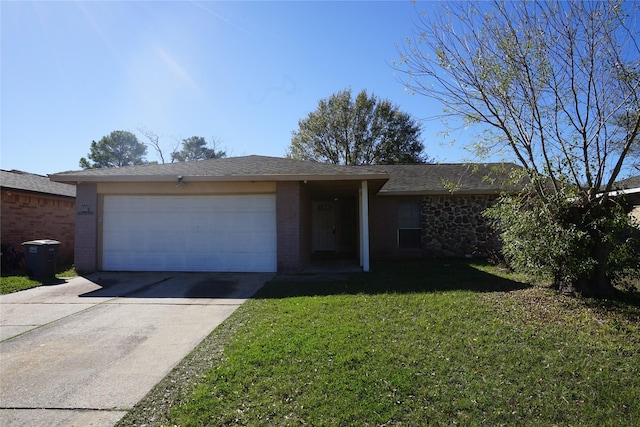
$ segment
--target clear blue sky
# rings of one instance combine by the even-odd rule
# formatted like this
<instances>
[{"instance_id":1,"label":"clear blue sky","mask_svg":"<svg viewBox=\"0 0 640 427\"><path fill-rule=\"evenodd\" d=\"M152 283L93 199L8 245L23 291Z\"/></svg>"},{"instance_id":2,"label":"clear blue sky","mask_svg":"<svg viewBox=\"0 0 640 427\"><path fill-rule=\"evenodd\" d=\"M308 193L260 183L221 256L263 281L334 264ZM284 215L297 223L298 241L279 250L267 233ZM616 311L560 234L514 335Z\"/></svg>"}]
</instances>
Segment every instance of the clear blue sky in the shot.
<instances>
[{"instance_id":1,"label":"clear blue sky","mask_svg":"<svg viewBox=\"0 0 640 427\"><path fill-rule=\"evenodd\" d=\"M78 160L87 154L91 143L117 129L135 132L141 142L147 142L137 129L143 126L160 135L165 152L169 153L179 139L195 136L221 139L221 147L231 156L255 154L283 157L299 120L316 108L318 100L350 86L355 93L363 89L392 101L419 120L439 114L443 107L422 96L407 94L390 64L399 57L396 45L411 35L418 15L410 0L379 2L229 2L207 1L105 1L95 2L1 1L1 167L43 174L79 169ZM427 154L439 161L454 162L468 160L462 146L449 147L439 134L444 128L439 121L424 121L423 138ZM149 148L147 160L159 160ZM418 3L418 8L430 7L434 4ZM464 140L472 135L453 135Z\"/></svg>"}]
</instances>

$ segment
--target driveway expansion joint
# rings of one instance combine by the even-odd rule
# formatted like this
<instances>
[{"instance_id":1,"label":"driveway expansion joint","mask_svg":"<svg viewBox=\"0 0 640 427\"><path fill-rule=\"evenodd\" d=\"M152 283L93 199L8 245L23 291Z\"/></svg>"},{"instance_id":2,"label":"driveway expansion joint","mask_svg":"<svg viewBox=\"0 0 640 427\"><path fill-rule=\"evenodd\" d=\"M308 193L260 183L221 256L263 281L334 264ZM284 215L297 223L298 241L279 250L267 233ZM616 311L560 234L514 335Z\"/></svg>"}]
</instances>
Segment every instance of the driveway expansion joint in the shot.
<instances>
[{"instance_id":1,"label":"driveway expansion joint","mask_svg":"<svg viewBox=\"0 0 640 427\"><path fill-rule=\"evenodd\" d=\"M0 406L0 410L6 410L27 411L31 410L38 411L44 410L53 411L60 411L83 412L127 412L131 410L131 407L123 408L97 408L79 407L75 408L71 407L6 407Z\"/></svg>"}]
</instances>

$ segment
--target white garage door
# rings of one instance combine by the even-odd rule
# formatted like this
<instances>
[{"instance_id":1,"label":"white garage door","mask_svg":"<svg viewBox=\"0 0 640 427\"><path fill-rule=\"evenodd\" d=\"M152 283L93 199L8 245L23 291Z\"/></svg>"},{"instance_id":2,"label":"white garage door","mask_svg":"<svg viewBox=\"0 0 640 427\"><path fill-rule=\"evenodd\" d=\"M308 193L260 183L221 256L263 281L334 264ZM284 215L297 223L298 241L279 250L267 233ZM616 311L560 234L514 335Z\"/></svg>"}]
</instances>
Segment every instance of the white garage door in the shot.
<instances>
[{"instance_id":1,"label":"white garage door","mask_svg":"<svg viewBox=\"0 0 640 427\"><path fill-rule=\"evenodd\" d=\"M277 265L275 195L234 195L224 196L104 196L102 233L103 237L102 269L109 271L218 271L275 272Z\"/></svg>"}]
</instances>

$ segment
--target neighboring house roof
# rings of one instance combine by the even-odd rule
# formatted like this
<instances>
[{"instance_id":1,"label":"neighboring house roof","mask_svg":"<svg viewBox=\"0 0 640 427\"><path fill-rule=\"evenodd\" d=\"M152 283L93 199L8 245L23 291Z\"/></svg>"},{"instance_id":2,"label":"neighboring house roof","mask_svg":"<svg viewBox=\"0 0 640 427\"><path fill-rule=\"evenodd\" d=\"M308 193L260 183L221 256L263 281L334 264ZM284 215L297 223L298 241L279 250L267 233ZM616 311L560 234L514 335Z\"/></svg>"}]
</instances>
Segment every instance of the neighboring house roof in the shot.
<instances>
[{"instance_id":1,"label":"neighboring house roof","mask_svg":"<svg viewBox=\"0 0 640 427\"><path fill-rule=\"evenodd\" d=\"M378 180L379 194L395 195L448 194L453 186L455 194L475 194L498 193L507 189L504 184L507 180L508 172L518 167L512 164L435 164L356 166L337 165L291 159L251 155L249 156L213 159L189 162L135 166L103 169L92 169L57 173L49 176L53 181L73 183L82 182L123 182L142 181L157 182L176 181L179 177L186 182L191 181L297 181Z\"/></svg>"},{"instance_id":2,"label":"neighboring house roof","mask_svg":"<svg viewBox=\"0 0 640 427\"><path fill-rule=\"evenodd\" d=\"M640 175L618 181L614 184L614 187L618 189L636 189L640 188Z\"/></svg>"},{"instance_id":3,"label":"neighboring house roof","mask_svg":"<svg viewBox=\"0 0 640 427\"><path fill-rule=\"evenodd\" d=\"M609 196L628 195L633 195L634 198L638 198L639 201L640 199L640 180L640 176L636 176L617 181L613 185L614 190L608 193Z\"/></svg>"},{"instance_id":4,"label":"neighboring house roof","mask_svg":"<svg viewBox=\"0 0 640 427\"><path fill-rule=\"evenodd\" d=\"M0 187L9 190L19 190L33 193L37 193L75 198L76 194L76 190L75 186L57 182L52 182L47 176L38 175L16 170L6 171L8 170L0 170Z\"/></svg>"},{"instance_id":5,"label":"neighboring house roof","mask_svg":"<svg viewBox=\"0 0 640 427\"><path fill-rule=\"evenodd\" d=\"M614 186L617 190L609 194L612 195L625 194L628 198L629 202L637 206L640 206L640 176L635 176L616 182Z\"/></svg>"}]
</instances>

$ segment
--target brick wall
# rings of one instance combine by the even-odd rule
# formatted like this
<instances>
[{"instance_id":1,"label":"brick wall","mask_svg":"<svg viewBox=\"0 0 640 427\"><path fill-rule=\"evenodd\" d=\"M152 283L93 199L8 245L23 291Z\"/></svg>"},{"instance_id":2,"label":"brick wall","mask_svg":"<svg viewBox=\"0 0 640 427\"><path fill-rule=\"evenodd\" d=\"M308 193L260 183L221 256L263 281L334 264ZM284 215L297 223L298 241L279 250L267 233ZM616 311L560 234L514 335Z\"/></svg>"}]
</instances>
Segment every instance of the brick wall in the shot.
<instances>
[{"instance_id":1,"label":"brick wall","mask_svg":"<svg viewBox=\"0 0 640 427\"><path fill-rule=\"evenodd\" d=\"M58 252L58 264L71 264L74 260L74 232L76 212L75 207L76 203L73 198L44 195L13 190L1 190L1 240L3 244L12 244L17 251L23 251L21 243L26 241L44 239L56 240L61 242Z\"/></svg>"},{"instance_id":2,"label":"brick wall","mask_svg":"<svg viewBox=\"0 0 640 427\"><path fill-rule=\"evenodd\" d=\"M413 250L400 250L397 243L398 203L405 200L415 200L417 199L383 196L375 196L369 198L369 229L370 255L371 259L394 259L412 257L420 257L422 252Z\"/></svg>"},{"instance_id":3,"label":"brick wall","mask_svg":"<svg viewBox=\"0 0 640 427\"><path fill-rule=\"evenodd\" d=\"M78 272L84 274L93 272L98 269L97 259L98 249L98 205L97 186L93 183L82 183L77 186L76 193L76 201L78 209L75 225L76 240L75 241L75 267Z\"/></svg>"},{"instance_id":4,"label":"brick wall","mask_svg":"<svg viewBox=\"0 0 640 427\"><path fill-rule=\"evenodd\" d=\"M278 182L276 186L276 211L277 233L277 268L279 272L296 270L301 268L301 215L300 184L297 182Z\"/></svg>"}]
</instances>

